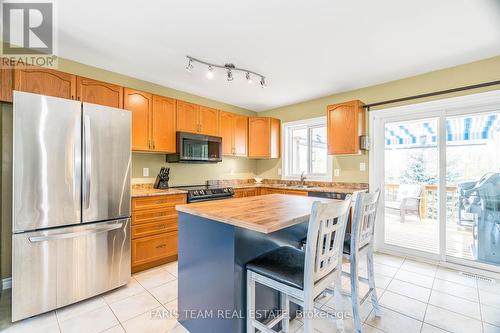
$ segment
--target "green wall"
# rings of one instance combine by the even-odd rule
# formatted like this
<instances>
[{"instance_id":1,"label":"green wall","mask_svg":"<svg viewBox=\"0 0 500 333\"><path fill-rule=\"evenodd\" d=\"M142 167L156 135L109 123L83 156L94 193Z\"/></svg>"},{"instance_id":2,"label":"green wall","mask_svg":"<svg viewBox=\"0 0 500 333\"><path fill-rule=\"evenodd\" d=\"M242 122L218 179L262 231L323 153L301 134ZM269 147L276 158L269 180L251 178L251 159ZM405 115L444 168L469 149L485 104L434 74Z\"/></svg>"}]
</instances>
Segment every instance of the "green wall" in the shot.
<instances>
[{"instance_id":1,"label":"green wall","mask_svg":"<svg viewBox=\"0 0 500 333\"><path fill-rule=\"evenodd\" d=\"M357 99L367 104L404 97L492 81L500 80L500 56L428 73L412 77L368 87L336 94L325 97L267 111L259 113L259 116L270 116L278 118L284 122L311 118L326 115L326 105ZM360 156L345 156L333 157L334 169L340 169L340 177L334 177L334 181L357 182L368 182L368 153ZM278 171L281 167L281 160L265 160L257 162L257 173L260 177L269 178L279 178ZM500 89L500 85L485 88L472 90L429 98L409 101L402 103L387 105L383 108L406 104L410 104L449 97ZM366 172L359 171L359 162L366 162Z\"/></svg>"}]
</instances>

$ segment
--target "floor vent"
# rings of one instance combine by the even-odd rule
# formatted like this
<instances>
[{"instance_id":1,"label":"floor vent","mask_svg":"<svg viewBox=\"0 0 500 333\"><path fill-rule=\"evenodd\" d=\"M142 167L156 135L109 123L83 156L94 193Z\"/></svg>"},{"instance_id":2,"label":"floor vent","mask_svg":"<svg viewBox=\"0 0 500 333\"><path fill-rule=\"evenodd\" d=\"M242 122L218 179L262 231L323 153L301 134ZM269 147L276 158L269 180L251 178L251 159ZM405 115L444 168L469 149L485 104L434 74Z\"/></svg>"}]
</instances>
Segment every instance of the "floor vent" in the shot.
<instances>
[{"instance_id":1,"label":"floor vent","mask_svg":"<svg viewBox=\"0 0 500 333\"><path fill-rule=\"evenodd\" d=\"M463 276L468 278L485 282L493 284L495 283L495 280L492 279L487 277L472 273L464 272L460 272L459 274Z\"/></svg>"}]
</instances>

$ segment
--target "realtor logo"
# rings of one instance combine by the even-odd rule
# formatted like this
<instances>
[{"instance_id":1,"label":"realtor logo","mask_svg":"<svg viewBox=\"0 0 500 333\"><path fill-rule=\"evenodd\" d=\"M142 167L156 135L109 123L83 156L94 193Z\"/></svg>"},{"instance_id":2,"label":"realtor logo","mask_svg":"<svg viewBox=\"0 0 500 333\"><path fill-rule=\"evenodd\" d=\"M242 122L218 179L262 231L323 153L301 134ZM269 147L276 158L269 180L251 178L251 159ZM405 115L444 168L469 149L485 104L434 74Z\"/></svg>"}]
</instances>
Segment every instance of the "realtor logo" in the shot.
<instances>
[{"instance_id":1,"label":"realtor logo","mask_svg":"<svg viewBox=\"0 0 500 333\"><path fill-rule=\"evenodd\" d=\"M53 52L53 6L52 2L36 3L3 2L2 7L2 24L3 28L2 39L3 39L2 52L5 55L51 55Z\"/></svg>"}]
</instances>

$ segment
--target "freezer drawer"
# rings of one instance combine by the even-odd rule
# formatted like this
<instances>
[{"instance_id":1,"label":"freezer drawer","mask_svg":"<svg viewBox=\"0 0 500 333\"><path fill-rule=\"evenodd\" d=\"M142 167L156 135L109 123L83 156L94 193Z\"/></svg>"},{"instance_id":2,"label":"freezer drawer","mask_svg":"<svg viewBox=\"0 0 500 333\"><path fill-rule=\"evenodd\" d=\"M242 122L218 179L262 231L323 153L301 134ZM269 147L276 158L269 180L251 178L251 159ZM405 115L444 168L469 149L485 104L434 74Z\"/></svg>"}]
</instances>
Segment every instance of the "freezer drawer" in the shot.
<instances>
[{"instance_id":1,"label":"freezer drawer","mask_svg":"<svg viewBox=\"0 0 500 333\"><path fill-rule=\"evenodd\" d=\"M130 254L130 219L123 219L106 222L102 222L13 235L12 310L12 320L15 321L64 306L96 295L128 283L131 275Z\"/></svg>"}]
</instances>

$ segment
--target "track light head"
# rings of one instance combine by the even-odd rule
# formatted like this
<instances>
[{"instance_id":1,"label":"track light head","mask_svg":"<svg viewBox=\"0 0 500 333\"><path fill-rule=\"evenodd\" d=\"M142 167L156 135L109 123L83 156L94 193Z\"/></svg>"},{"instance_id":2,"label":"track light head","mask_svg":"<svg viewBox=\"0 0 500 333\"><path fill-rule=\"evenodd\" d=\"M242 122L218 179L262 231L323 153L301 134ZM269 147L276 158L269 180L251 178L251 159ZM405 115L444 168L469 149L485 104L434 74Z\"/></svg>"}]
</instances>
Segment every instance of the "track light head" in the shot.
<instances>
[{"instance_id":1,"label":"track light head","mask_svg":"<svg viewBox=\"0 0 500 333\"><path fill-rule=\"evenodd\" d=\"M188 64L186 67L186 70L191 73L194 67L192 63L192 59L191 58L187 58L189 59Z\"/></svg>"},{"instance_id":2,"label":"track light head","mask_svg":"<svg viewBox=\"0 0 500 333\"><path fill-rule=\"evenodd\" d=\"M211 66L208 67L207 78L212 79L214 76L214 68Z\"/></svg>"},{"instance_id":3,"label":"track light head","mask_svg":"<svg viewBox=\"0 0 500 333\"><path fill-rule=\"evenodd\" d=\"M233 76L232 70L230 69L228 69L227 72L227 81L233 81L234 77Z\"/></svg>"},{"instance_id":4,"label":"track light head","mask_svg":"<svg viewBox=\"0 0 500 333\"><path fill-rule=\"evenodd\" d=\"M251 84L253 81L251 77L249 72L246 72L246 79L249 84Z\"/></svg>"},{"instance_id":5,"label":"track light head","mask_svg":"<svg viewBox=\"0 0 500 333\"><path fill-rule=\"evenodd\" d=\"M266 86L265 78L262 76L260 80L260 84L262 88L266 88L267 84Z\"/></svg>"}]
</instances>

